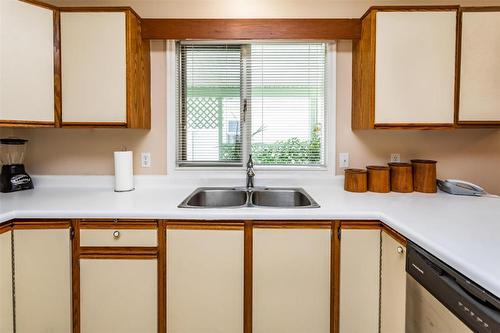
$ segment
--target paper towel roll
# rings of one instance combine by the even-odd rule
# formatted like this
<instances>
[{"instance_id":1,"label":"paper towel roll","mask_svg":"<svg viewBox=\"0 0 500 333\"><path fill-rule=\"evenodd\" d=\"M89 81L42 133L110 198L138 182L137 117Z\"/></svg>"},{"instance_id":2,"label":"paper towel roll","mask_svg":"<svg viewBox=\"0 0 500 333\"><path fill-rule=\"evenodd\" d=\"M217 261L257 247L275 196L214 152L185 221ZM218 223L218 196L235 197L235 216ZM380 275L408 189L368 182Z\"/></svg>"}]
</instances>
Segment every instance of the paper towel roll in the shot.
<instances>
[{"instance_id":1,"label":"paper towel roll","mask_svg":"<svg viewBox=\"0 0 500 333\"><path fill-rule=\"evenodd\" d=\"M130 191L134 190L133 165L133 151L118 151L114 153L115 182L115 192L121 192Z\"/></svg>"}]
</instances>

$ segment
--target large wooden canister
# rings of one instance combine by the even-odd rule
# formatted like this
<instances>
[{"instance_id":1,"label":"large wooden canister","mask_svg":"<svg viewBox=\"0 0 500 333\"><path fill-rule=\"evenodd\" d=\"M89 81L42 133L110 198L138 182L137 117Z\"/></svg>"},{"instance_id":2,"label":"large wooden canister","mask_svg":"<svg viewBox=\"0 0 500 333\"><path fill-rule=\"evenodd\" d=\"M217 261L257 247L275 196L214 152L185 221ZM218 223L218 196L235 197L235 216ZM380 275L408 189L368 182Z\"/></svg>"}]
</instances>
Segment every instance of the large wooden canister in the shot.
<instances>
[{"instance_id":1,"label":"large wooden canister","mask_svg":"<svg viewBox=\"0 0 500 333\"><path fill-rule=\"evenodd\" d=\"M367 192L367 171L364 169L345 169L344 188L345 191L354 192Z\"/></svg>"},{"instance_id":2,"label":"large wooden canister","mask_svg":"<svg viewBox=\"0 0 500 333\"><path fill-rule=\"evenodd\" d=\"M413 178L414 190L418 192L429 193L433 193L437 192L436 177L436 166L437 162L433 160L415 159L411 161L413 168Z\"/></svg>"},{"instance_id":3,"label":"large wooden canister","mask_svg":"<svg viewBox=\"0 0 500 333\"><path fill-rule=\"evenodd\" d=\"M388 166L367 166L368 182L368 191L374 192L385 193L390 192L390 170Z\"/></svg>"},{"instance_id":4,"label":"large wooden canister","mask_svg":"<svg viewBox=\"0 0 500 333\"><path fill-rule=\"evenodd\" d=\"M403 193L408 193L413 192L413 171L412 164L408 163L389 163L390 171L391 187L391 191Z\"/></svg>"}]
</instances>

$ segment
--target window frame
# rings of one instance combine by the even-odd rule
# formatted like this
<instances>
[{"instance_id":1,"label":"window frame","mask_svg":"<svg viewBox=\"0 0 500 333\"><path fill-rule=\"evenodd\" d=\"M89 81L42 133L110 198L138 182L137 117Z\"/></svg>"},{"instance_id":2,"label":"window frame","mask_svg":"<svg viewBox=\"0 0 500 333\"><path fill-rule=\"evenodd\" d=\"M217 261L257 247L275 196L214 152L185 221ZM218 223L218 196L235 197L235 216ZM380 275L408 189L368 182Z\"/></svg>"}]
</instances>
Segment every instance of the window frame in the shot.
<instances>
[{"instance_id":1,"label":"window frame","mask_svg":"<svg viewBox=\"0 0 500 333\"><path fill-rule=\"evenodd\" d=\"M206 171L211 171L215 173L222 173L226 176L239 175L245 168L248 148L252 143L242 144L242 152L243 160L241 165L200 165L195 167L183 165L178 165L177 160L178 143L177 110L178 105L177 90L178 71L177 64L177 40L167 40L165 56L166 64L166 84L167 88L166 99L166 107L167 115L166 119L167 135L167 171L168 175L177 174L187 174L192 175L196 173L206 175ZM268 175L274 177L279 173L288 178L290 173L298 172L302 176L309 174L316 176L322 174L335 175L336 163L335 153L336 142L336 41L325 41L327 45L326 81L325 116L324 165L318 166L278 165L256 165L255 169L261 174ZM245 44L252 42L267 42L274 43L283 41L278 40L266 41L229 41L219 40L217 41L200 41L196 43ZM248 126L242 126L242 135L247 141L248 131Z\"/></svg>"}]
</instances>

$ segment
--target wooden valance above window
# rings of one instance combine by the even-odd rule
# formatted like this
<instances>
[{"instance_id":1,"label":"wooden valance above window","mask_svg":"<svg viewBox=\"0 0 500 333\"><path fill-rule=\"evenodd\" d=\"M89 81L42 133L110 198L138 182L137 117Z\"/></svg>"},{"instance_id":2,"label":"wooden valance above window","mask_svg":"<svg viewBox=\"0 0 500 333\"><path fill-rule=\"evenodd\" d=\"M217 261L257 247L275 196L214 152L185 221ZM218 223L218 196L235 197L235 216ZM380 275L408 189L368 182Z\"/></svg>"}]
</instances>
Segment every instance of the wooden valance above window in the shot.
<instances>
[{"instance_id":1,"label":"wooden valance above window","mask_svg":"<svg viewBox=\"0 0 500 333\"><path fill-rule=\"evenodd\" d=\"M147 39L199 40L257 40L276 39L285 40L289 39L298 40L344 40L360 39L361 33L361 19L355 19L142 19L142 38Z\"/></svg>"}]
</instances>

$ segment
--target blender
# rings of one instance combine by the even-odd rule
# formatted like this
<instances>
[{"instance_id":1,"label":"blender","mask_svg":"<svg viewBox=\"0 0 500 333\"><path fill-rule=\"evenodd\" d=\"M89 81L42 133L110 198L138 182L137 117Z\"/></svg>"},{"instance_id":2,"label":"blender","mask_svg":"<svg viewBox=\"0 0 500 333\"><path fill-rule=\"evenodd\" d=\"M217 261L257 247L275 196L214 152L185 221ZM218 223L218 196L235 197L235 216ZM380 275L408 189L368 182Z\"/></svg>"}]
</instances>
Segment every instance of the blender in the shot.
<instances>
[{"instance_id":1,"label":"blender","mask_svg":"<svg viewBox=\"0 0 500 333\"><path fill-rule=\"evenodd\" d=\"M4 193L30 189L33 189L33 185L31 177L26 173L24 165L23 165L26 147L26 142L29 140L14 138L4 138L0 140L0 160L2 167L0 177L0 192Z\"/></svg>"}]
</instances>

